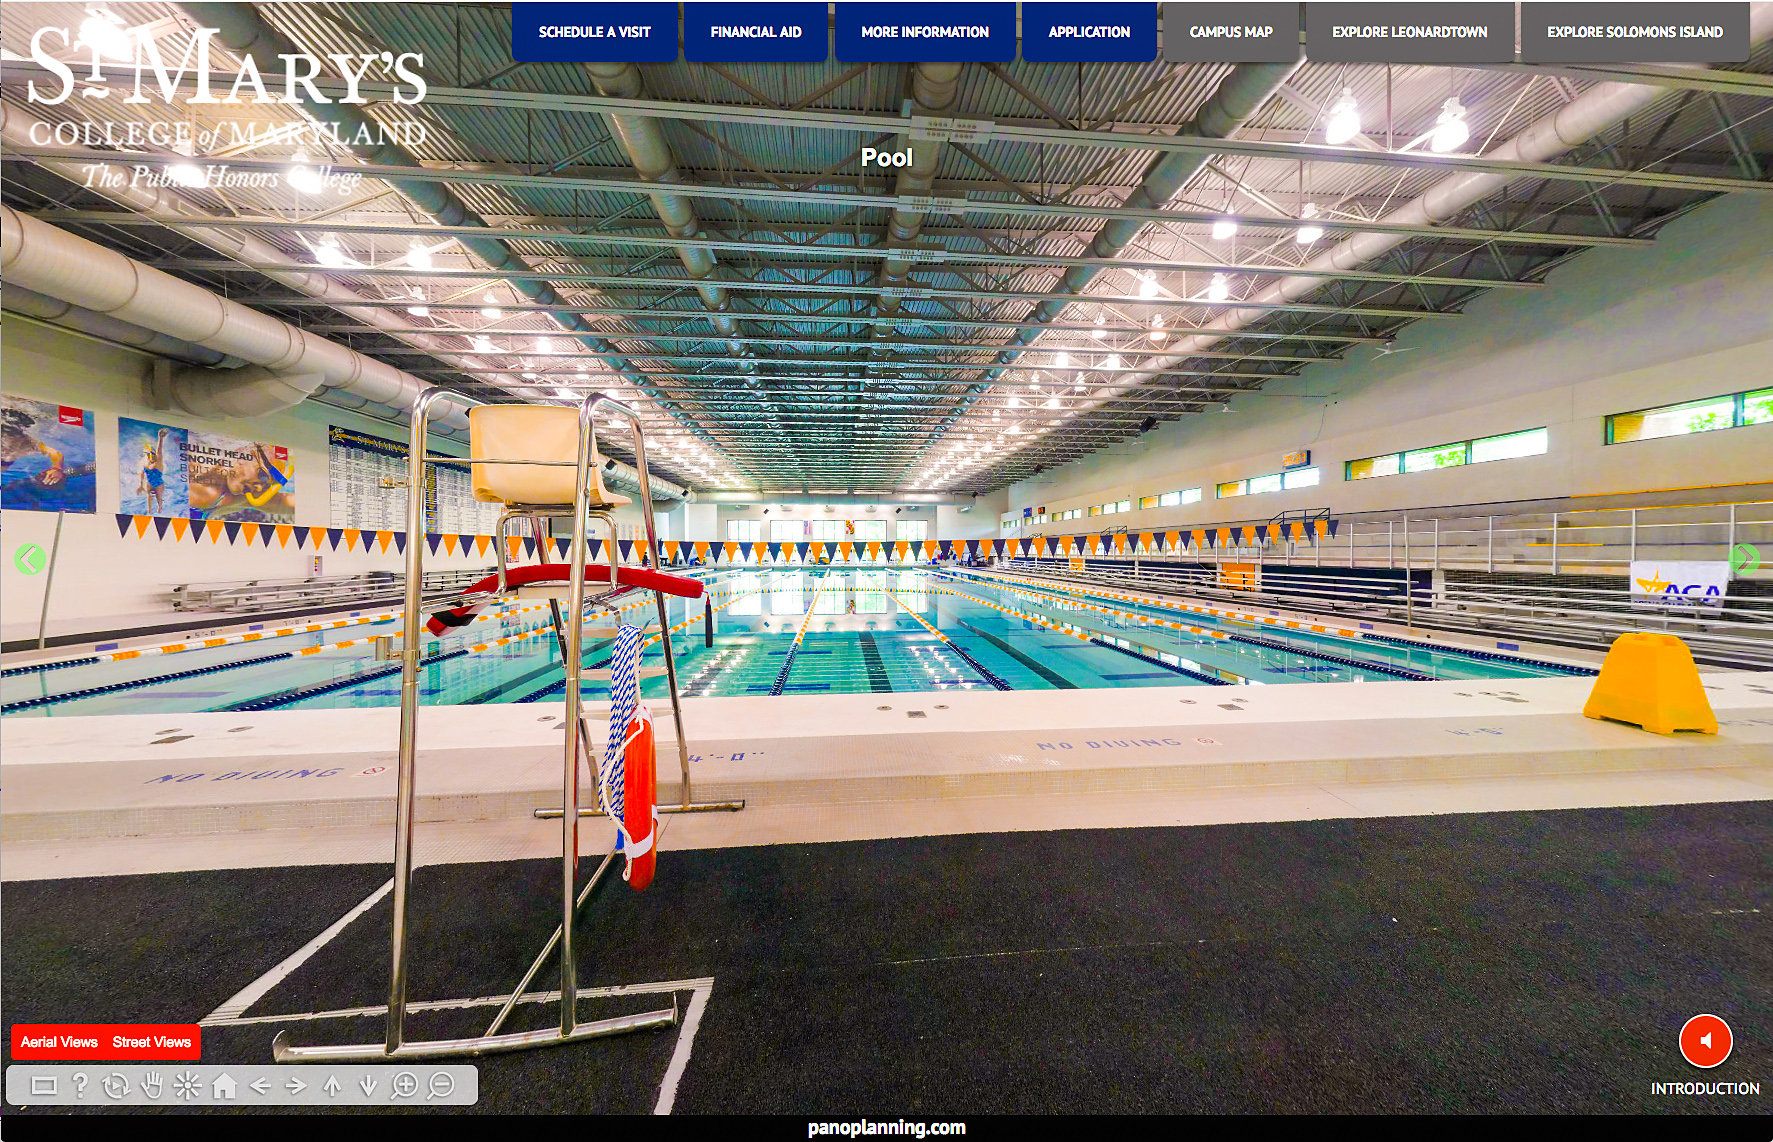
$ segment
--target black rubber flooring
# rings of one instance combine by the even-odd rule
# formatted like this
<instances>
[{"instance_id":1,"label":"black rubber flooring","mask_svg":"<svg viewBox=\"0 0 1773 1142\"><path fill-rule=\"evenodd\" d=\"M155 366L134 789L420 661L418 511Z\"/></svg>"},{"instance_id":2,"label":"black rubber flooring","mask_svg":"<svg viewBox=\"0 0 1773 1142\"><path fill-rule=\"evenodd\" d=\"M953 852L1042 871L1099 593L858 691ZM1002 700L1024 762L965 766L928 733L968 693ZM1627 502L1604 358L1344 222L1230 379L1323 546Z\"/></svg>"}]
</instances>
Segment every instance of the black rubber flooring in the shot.
<instances>
[{"instance_id":1,"label":"black rubber flooring","mask_svg":"<svg viewBox=\"0 0 1773 1142\"><path fill-rule=\"evenodd\" d=\"M1773 1082L1773 803L1755 803L1096 831L994 834L664 853L654 889L636 895L617 878L586 908L580 962L584 987L713 976L713 993L676 1100L677 1112L935 1118L1002 1112L1768 1112ZM5 1021L194 1021L277 962L386 880L385 865L6 883L0 921ZM559 866L550 861L421 869L414 886L412 998L466 998L508 990L552 927ZM481 1061L481 1111L651 1111L676 1032L656 1032ZM247 1013L300 1013L385 1002L388 910L383 901ZM1699 1011L1722 1015L1736 1032L1732 1058L1711 1072L1688 1067L1675 1048L1680 1024ZM204 1030L204 1062L267 1062L274 1025ZM285 1024L299 1041L380 1038L378 1018ZM1653 1096L1652 1081L1763 1082L1761 1097ZM493 1014L485 1008L415 1017L415 1035L477 1032ZM660 996L585 1002L584 1019L666 1005ZM536 1006L523 1019L538 1026L554 1012Z\"/></svg>"}]
</instances>

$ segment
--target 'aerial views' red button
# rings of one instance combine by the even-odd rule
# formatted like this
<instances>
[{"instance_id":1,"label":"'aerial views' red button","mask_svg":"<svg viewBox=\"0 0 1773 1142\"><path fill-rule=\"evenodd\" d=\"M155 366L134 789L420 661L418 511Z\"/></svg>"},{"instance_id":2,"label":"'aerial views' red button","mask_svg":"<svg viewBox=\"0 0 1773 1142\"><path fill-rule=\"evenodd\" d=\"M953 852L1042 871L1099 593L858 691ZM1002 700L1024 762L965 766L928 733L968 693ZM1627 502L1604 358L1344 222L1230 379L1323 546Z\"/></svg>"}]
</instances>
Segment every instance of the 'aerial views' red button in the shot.
<instances>
[{"instance_id":1,"label":"'aerial views' red button","mask_svg":"<svg viewBox=\"0 0 1773 1142\"><path fill-rule=\"evenodd\" d=\"M11 1056L14 1061L37 1060L199 1060L201 1052L200 1027L195 1024L14 1024L11 1030Z\"/></svg>"},{"instance_id":2,"label":"'aerial views' red button","mask_svg":"<svg viewBox=\"0 0 1773 1142\"><path fill-rule=\"evenodd\" d=\"M1679 1037L1680 1050L1688 1062L1698 1068L1710 1069L1724 1062L1731 1052L1733 1041L1731 1030L1721 1018L1710 1014L1701 1014L1693 1017L1684 1024Z\"/></svg>"}]
</instances>

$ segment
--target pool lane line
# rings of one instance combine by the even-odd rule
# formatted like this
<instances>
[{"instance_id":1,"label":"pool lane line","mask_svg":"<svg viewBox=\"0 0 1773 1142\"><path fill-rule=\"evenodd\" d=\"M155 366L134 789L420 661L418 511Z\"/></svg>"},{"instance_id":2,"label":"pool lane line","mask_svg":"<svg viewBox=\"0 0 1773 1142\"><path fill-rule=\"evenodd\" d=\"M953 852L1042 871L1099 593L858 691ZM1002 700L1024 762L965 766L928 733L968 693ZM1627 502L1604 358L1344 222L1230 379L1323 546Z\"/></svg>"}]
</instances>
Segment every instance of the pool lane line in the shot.
<instances>
[{"instance_id":1,"label":"pool lane line","mask_svg":"<svg viewBox=\"0 0 1773 1142\"><path fill-rule=\"evenodd\" d=\"M21 711L155 685L165 682L206 675L229 670L289 660L322 652L371 643L374 638L350 640L223 663L195 669L148 676L95 687L90 687L0 704L0 714ZM476 617L475 621L484 621L507 616L513 612L493 612ZM403 632L395 632L390 637L398 636Z\"/></svg>"},{"instance_id":2,"label":"pool lane line","mask_svg":"<svg viewBox=\"0 0 1773 1142\"><path fill-rule=\"evenodd\" d=\"M787 686L789 677L801 648L808 627L816 610L818 599L826 586L831 574L829 570L822 575L794 636L781 669L769 690L769 696L782 696Z\"/></svg>"},{"instance_id":3,"label":"pool lane line","mask_svg":"<svg viewBox=\"0 0 1773 1142\"><path fill-rule=\"evenodd\" d=\"M1094 644L1189 678L1211 685L1236 685L1232 681L1174 664L1130 648L1121 646L1099 637L1089 640Z\"/></svg>"},{"instance_id":4,"label":"pool lane line","mask_svg":"<svg viewBox=\"0 0 1773 1142\"><path fill-rule=\"evenodd\" d=\"M1279 626L1355 640L1389 643L1441 653L1549 670L1569 675L1598 676L1598 668L1560 663L1518 655L1447 644L1437 644L1377 633L1352 630L1177 602L1112 590L1058 585L1050 581L998 572L993 576L973 576L975 581L990 582L994 577L1073 592L1100 598L1111 598L1159 608L1204 614L1262 625Z\"/></svg>"},{"instance_id":5,"label":"pool lane line","mask_svg":"<svg viewBox=\"0 0 1773 1142\"><path fill-rule=\"evenodd\" d=\"M1398 667L1375 663L1326 652L1295 647L1277 640L1235 633L1211 631L1189 625L1045 593L998 585L995 589L1055 603L1063 604L1144 623L1169 627L1215 638L1317 659L1350 668L1366 670L1403 680L1420 681L1436 681L1435 675Z\"/></svg>"},{"instance_id":6,"label":"pool lane line","mask_svg":"<svg viewBox=\"0 0 1773 1142\"><path fill-rule=\"evenodd\" d=\"M987 668L907 605L890 589L886 589L886 593L912 618L950 650L998 691L1008 691L1014 689L1010 683Z\"/></svg>"},{"instance_id":7,"label":"pool lane line","mask_svg":"<svg viewBox=\"0 0 1773 1142\"><path fill-rule=\"evenodd\" d=\"M80 665L129 660L144 657L166 655L307 633L396 620L402 617L402 612L390 612L379 615L318 623L266 631L255 631L134 649L103 652L79 658L11 667L0 672L0 678L26 673L58 669Z\"/></svg>"}]
</instances>

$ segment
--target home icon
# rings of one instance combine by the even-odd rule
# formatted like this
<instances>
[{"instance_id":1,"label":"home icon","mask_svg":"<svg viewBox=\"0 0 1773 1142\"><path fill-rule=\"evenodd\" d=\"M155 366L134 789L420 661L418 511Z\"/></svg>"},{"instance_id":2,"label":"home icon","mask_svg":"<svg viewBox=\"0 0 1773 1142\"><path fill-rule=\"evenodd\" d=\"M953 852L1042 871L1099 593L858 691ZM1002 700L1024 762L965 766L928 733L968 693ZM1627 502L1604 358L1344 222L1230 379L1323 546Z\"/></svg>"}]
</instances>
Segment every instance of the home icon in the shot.
<instances>
[{"instance_id":1,"label":"home icon","mask_svg":"<svg viewBox=\"0 0 1773 1142\"><path fill-rule=\"evenodd\" d=\"M236 1083L228 1074L223 1073L214 1080L212 1091L213 1097L218 1100L233 1100L236 1096Z\"/></svg>"}]
</instances>

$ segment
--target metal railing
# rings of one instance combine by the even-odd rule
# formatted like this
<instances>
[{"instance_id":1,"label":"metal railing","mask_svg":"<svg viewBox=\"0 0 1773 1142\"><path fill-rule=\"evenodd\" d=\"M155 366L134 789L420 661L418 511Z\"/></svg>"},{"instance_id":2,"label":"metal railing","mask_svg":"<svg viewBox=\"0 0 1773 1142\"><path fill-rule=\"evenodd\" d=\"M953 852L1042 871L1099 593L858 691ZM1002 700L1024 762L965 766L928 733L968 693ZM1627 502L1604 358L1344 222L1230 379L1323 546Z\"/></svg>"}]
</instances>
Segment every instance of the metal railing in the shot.
<instances>
[{"instance_id":1,"label":"metal railing","mask_svg":"<svg viewBox=\"0 0 1773 1142\"><path fill-rule=\"evenodd\" d=\"M1407 633L1418 628L1473 635L1504 647L1533 642L1603 652L1621 634L1640 630L1675 634L1688 644L1697 660L1713 665L1773 670L1773 594L1730 595L1710 605L1668 605L1635 595L1623 578L1588 576L1521 581L1445 567L1346 567L1258 563L1255 569L1142 557L1134 559L1086 559L1080 569L1069 559L1008 560L1004 568L1064 582L1207 599L1245 609L1285 608L1401 627Z\"/></svg>"},{"instance_id":2,"label":"metal railing","mask_svg":"<svg viewBox=\"0 0 1773 1142\"><path fill-rule=\"evenodd\" d=\"M321 609L389 601L404 596L404 573L377 571L353 575L179 584L169 588L171 607L174 612L243 613ZM451 570L424 573L423 592L427 598L457 592L484 577L491 568L472 570Z\"/></svg>"}]
</instances>

